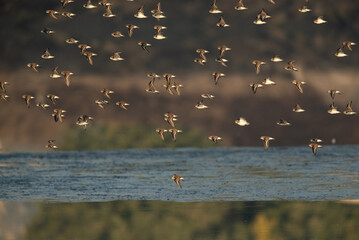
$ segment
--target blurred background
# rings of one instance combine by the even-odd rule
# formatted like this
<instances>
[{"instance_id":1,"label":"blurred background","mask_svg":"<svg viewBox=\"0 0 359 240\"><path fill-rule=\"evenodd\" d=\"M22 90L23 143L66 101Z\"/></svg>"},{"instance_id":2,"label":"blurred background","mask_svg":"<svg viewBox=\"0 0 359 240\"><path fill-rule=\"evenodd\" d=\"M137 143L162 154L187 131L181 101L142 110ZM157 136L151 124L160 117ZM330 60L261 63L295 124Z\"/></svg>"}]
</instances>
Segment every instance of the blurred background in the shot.
<instances>
[{"instance_id":1,"label":"blurred background","mask_svg":"<svg viewBox=\"0 0 359 240\"><path fill-rule=\"evenodd\" d=\"M67 150L172 147L205 147L214 145L207 139L211 134L223 137L220 146L262 146L259 136L270 135L277 139L271 146L305 145L312 136L322 138L328 145L334 137L337 144L359 144L359 125L357 116L329 115L327 111L332 100L327 92L330 88L339 90L344 94L336 96L335 103L340 111L344 111L346 104L353 100L353 110L359 110L358 77L359 49L355 45L352 52L345 50L348 56L344 58L336 58L334 54L344 41L359 42L359 2L355 0L342 0L310 1L308 5L313 11L301 14L298 10L305 1L279 1L274 6L265 0L244 1L248 11L235 11L236 1L217 0L217 4L230 28L218 28L216 24L221 15L209 13L212 1L194 0L161 1L161 7L167 17L159 22L151 16L150 10L155 9L157 2L146 0L130 2L124 1L113 1L112 11L117 16L113 18L103 18L104 8L87 9L82 6L86 1L78 0L62 9L60 1L54 0L0 0L0 81L7 81L6 92L10 97L8 101L0 100L0 148L4 151L44 151L48 139L55 139L60 149ZM157 80L155 84L160 94L151 94L144 91L148 86L146 74L152 72L159 74L170 73L176 75L175 81L184 85L180 96L170 95L163 86L164 79ZM178 135L178 143L173 143L168 134L164 143L155 131L157 127L171 128L162 118L167 111L179 115L176 127L184 131ZM92 51L98 54L92 67L76 46L64 42L70 36L92 46ZM66 87L62 78L52 80L49 76L56 65L61 70L73 71L70 88ZM233 49L224 55L229 60L227 69L214 60L218 57L217 46L223 44ZM95 99L106 99L100 92L104 87L115 91L109 104L103 110L95 104ZM255 96L248 85L253 82L261 82L268 76L278 84L260 89ZM199 110L194 107L203 92L216 95L215 101L204 100L209 109ZM193 62L198 48L210 50L205 67ZM74 123L82 113L95 118L85 131ZM44 13L48 9L73 12L77 15L70 19L59 15L57 20ZM253 21L262 8L273 17L264 25L254 25ZM53 108L66 109L64 123L55 123L51 116ZM168 27L163 32L167 39L155 41L153 26L158 24ZM308 82L304 87L304 94L300 94L292 83L294 79ZM29 110L20 96L30 94L36 97ZM108 58L116 51L122 51L125 61L113 62ZM226 74L215 87L211 74L215 70ZM240 117L246 118L252 125L240 128L233 122ZM129 39L125 25L130 23L140 26ZM256 59L264 61L260 74L256 75L252 62ZM142 4L148 19L138 19L133 16ZM299 72L285 71L286 62L294 60ZM137 45L138 40L152 43L148 54ZM118 108L114 103L120 100L126 100L130 105L128 111ZM50 93L61 97L54 107L45 96ZM38 74L25 66L32 61L41 65ZM47 48L56 58L46 61L40 57ZM46 102L52 106L47 110L38 109L34 104L41 101ZM275 124L281 118L293 123L291 127L280 127ZM313 19L321 15L329 22L321 25L314 24ZM305 113L293 113L292 108L298 103L305 109ZM285 60L281 63L271 63L270 58L277 54ZM39 31L45 27L54 30L55 34L48 36ZM121 31L126 37L117 39L110 35L115 31Z\"/></svg>"},{"instance_id":2,"label":"blurred background","mask_svg":"<svg viewBox=\"0 0 359 240\"><path fill-rule=\"evenodd\" d=\"M12 203L0 202L0 239L9 240L42 240L51 239L56 240L68 239L72 240L79 239L121 239L216 239L277 240L315 239L321 240L338 239L356 240L359 236L357 229L359 218L359 206L354 204L344 204L349 202L290 202L284 201L268 202L210 202L190 203L151 201L112 201L114 202L70 203Z\"/></svg>"}]
</instances>

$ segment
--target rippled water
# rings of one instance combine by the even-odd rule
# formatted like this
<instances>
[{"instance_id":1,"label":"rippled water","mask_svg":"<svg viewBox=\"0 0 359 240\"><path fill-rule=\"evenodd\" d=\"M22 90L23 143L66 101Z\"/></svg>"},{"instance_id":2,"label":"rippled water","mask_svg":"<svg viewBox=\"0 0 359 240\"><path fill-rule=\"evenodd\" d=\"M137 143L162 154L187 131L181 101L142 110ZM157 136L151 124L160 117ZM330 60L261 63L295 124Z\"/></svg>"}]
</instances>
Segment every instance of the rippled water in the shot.
<instances>
[{"instance_id":1,"label":"rippled water","mask_svg":"<svg viewBox=\"0 0 359 240\"><path fill-rule=\"evenodd\" d=\"M193 148L179 149L96 151L40 153L17 153L0 155L0 201L50 200L71 202L84 201L135 200L196 201L241 201L264 200L334 200L359 198L359 146L327 146L318 152L317 156L312 155L310 148L306 147L271 148L267 151L262 148L213 148L197 149ZM176 173L186 178L182 183L183 190L179 189L170 177Z\"/></svg>"}]
</instances>

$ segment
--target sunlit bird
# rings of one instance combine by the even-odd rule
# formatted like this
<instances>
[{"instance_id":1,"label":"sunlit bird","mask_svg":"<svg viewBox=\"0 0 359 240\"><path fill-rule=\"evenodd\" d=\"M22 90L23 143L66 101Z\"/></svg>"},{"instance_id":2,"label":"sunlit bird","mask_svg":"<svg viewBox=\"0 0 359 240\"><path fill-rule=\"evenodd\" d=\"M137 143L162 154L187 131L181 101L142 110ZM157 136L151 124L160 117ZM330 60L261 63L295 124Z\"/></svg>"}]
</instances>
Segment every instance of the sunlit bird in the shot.
<instances>
[{"instance_id":1,"label":"sunlit bird","mask_svg":"<svg viewBox=\"0 0 359 240\"><path fill-rule=\"evenodd\" d=\"M291 110L294 112L301 113L299 112L304 112L306 111L302 108L301 107L299 104L296 104L294 108Z\"/></svg>"},{"instance_id":2,"label":"sunlit bird","mask_svg":"<svg viewBox=\"0 0 359 240\"><path fill-rule=\"evenodd\" d=\"M222 138L218 136L209 136L208 138L216 144L218 143L218 141L222 140Z\"/></svg>"},{"instance_id":3,"label":"sunlit bird","mask_svg":"<svg viewBox=\"0 0 359 240\"><path fill-rule=\"evenodd\" d=\"M40 65L36 63L28 63L27 66L28 67L32 69L36 72L40 72L38 71L40 70L36 69L40 67Z\"/></svg>"},{"instance_id":4,"label":"sunlit bird","mask_svg":"<svg viewBox=\"0 0 359 240\"><path fill-rule=\"evenodd\" d=\"M260 66L266 64L264 61L257 60L253 60L252 63L255 67L256 74L259 74L260 72Z\"/></svg>"},{"instance_id":5,"label":"sunlit bird","mask_svg":"<svg viewBox=\"0 0 359 240\"><path fill-rule=\"evenodd\" d=\"M115 103L116 105L125 110L129 110L127 108L127 106L131 105L130 104L124 101L119 101Z\"/></svg>"},{"instance_id":6,"label":"sunlit bird","mask_svg":"<svg viewBox=\"0 0 359 240\"><path fill-rule=\"evenodd\" d=\"M226 23L223 17L224 16L221 16L217 24L215 24L219 27L223 27L221 28L225 27L229 27L230 25Z\"/></svg>"},{"instance_id":7,"label":"sunlit bird","mask_svg":"<svg viewBox=\"0 0 359 240\"><path fill-rule=\"evenodd\" d=\"M106 100L97 99L96 101L95 99L95 103L101 108L104 109L104 105L110 103Z\"/></svg>"},{"instance_id":8,"label":"sunlit bird","mask_svg":"<svg viewBox=\"0 0 359 240\"><path fill-rule=\"evenodd\" d=\"M111 90L105 88L100 91L100 92L105 95L108 99L111 99L110 93L111 94L115 93L113 92L115 91Z\"/></svg>"},{"instance_id":9,"label":"sunlit bird","mask_svg":"<svg viewBox=\"0 0 359 240\"><path fill-rule=\"evenodd\" d=\"M210 8L209 13L214 14L222 13L222 11L218 8L217 3L216 5L217 0L214 0L211 6L211 10Z\"/></svg>"},{"instance_id":10,"label":"sunlit bird","mask_svg":"<svg viewBox=\"0 0 359 240\"><path fill-rule=\"evenodd\" d=\"M62 114L66 112L66 110L60 109L54 109L53 112L52 116L54 117L55 122L63 122L63 118L66 117Z\"/></svg>"},{"instance_id":11,"label":"sunlit bird","mask_svg":"<svg viewBox=\"0 0 359 240\"><path fill-rule=\"evenodd\" d=\"M276 55L270 59L272 62L281 62L284 60L281 58L277 55Z\"/></svg>"},{"instance_id":12,"label":"sunlit bird","mask_svg":"<svg viewBox=\"0 0 359 240\"><path fill-rule=\"evenodd\" d=\"M328 113L333 115L334 114L340 114L341 113L338 109L337 111L337 107L333 105L335 104L333 103L332 103L329 108Z\"/></svg>"},{"instance_id":13,"label":"sunlit bird","mask_svg":"<svg viewBox=\"0 0 359 240\"><path fill-rule=\"evenodd\" d=\"M168 123L174 128L175 126L174 121L177 121L178 114L177 116L176 114L167 112L167 113L164 114L164 120Z\"/></svg>"},{"instance_id":14,"label":"sunlit bird","mask_svg":"<svg viewBox=\"0 0 359 240\"><path fill-rule=\"evenodd\" d=\"M128 30L128 36L131 37L132 37L134 29L138 29L139 27L135 25L131 24L127 24L126 27Z\"/></svg>"},{"instance_id":15,"label":"sunlit bird","mask_svg":"<svg viewBox=\"0 0 359 240\"><path fill-rule=\"evenodd\" d=\"M205 55L205 54L209 53L209 51L204 49L197 49L196 52L200 55L202 59L206 61L207 59Z\"/></svg>"},{"instance_id":16,"label":"sunlit bird","mask_svg":"<svg viewBox=\"0 0 359 240\"><path fill-rule=\"evenodd\" d=\"M280 126L291 126L291 122L290 124L288 121L281 119L276 123L276 124Z\"/></svg>"},{"instance_id":17,"label":"sunlit bird","mask_svg":"<svg viewBox=\"0 0 359 240\"><path fill-rule=\"evenodd\" d=\"M317 150L318 148L322 148L324 146L317 144L319 143L310 143L308 146L312 148L312 151L315 156L317 154Z\"/></svg>"},{"instance_id":18,"label":"sunlit bird","mask_svg":"<svg viewBox=\"0 0 359 240\"><path fill-rule=\"evenodd\" d=\"M71 44L77 44L80 42L74 38L69 38L65 40L66 43Z\"/></svg>"},{"instance_id":19,"label":"sunlit bird","mask_svg":"<svg viewBox=\"0 0 359 240\"><path fill-rule=\"evenodd\" d=\"M345 52L344 54L343 47L339 47L341 48L338 48L334 54L335 56L340 58L343 57L347 56L347 55Z\"/></svg>"},{"instance_id":20,"label":"sunlit bird","mask_svg":"<svg viewBox=\"0 0 359 240\"><path fill-rule=\"evenodd\" d=\"M134 15L136 18L143 19L148 17L144 14L144 6L142 5L137 11Z\"/></svg>"},{"instance_id":21,"label":"sunlit bird","mask_svg":"<svg viewBox=\"0 0 359 240\"><path fill-rule=\"evenodd\" d=\"M174 174L171 179L174 180L174 181L181 190L182 188L180 182L180 180L184 180L184 178L176 174Z\"/></svg>"},{"instance_id":22,"label":"sunlit bird","mask_svg":"<svg viewBox=\"0 0 359 240\"><path fill-rule=\"evenodd\" d=\"M33 98L34 99L36 98L32 96L27 94L24 94L22 97L24 100L28 108L30 108L30 102Z\"/></svg>"},{"instance_id":23,"label":"sunlit bird","mask_svg":"<svg viewBox=\"0 0 359 240\"><path fill-rule=\"evenodd\" d=\"M86 58L90 65L93 65L93 61L92 57L97 56L97 54L92 52L84 52L83 54Z\"/></svg>"},{"instance_id":24,"label":"sunlit bird","mask_svg":"<svg viewBox=\"0 0 359 240\"><path fill-rule=\"evenodd\" d=\"M88 0L84 5L83 3L83 7L88 9L92 9L97 8L97 6L93 4L92 4L91 0Z\"/></svg>"},{"instance_id":25,"label":"sunlit bird","mask_svg":"<svg viewBox=\"0 0 359 240\"><path fill-rule=\"evenodd\" d=\"M328 92L333 100L334 100L334 99L337 93L338 94L342 94L341 91L335 90L336 89L332 89L328 90Z\"/></svg>"},{"instance_id":26,"label":"sunlit bird","mask_svg":"<svg viewBox=\"0 0 359 240\"><path fill-rule=\"evenodd\" d=\"M302 86L302 85L306 84L306 82L297 80L293 80L292 83L293 84L294 84L300 93L303 94L304 92Z\"/></svg>"},{"instance_id":27,"label":"sunlit bird","mask_svg":"<svg viewBox=\"0 0 359 240\"><path fill-rule=\"evenodd\" d=\"M313 22L316 24L322 24L327 23L326 19L325 21L323 17L324 16L320 16L316 18Z\"/></svg>"},{"instance_id":28,"label":"sunlit bird","mask_svg":"<svg viewBox=\"0 0 359 240\"><path fill-rule=\"evenodd\" d=\"M51 100L51 102L55 105L57 100L61 98L60 97L53 94L47 94L46 97L47 98L50 100Z\"/></svg>"},{"instance_id":29,"label":"sunlit bird","mask_svg":"<svg viewBox=\"0 0 359 240\"><path fill-rule=\"evenodd\" d=\"M161 128L157 128L156 131L160 136L163 141L165 140L165 138L164 133L168 131L168 130Z\"/></svg>"},{"instance_id":30,"label":"sunlit bird","mask_svg":"<svg viewBox=\"0 0 359 240\"><path fill-rule=\"evenodd\" d=\"M256 94L256 93L259 88L263 88L263 85L259 83L250 83L249 85L251 88L254 94Z\"/></svg>"},{"instance_id":31,"label":"sunlit bird","mask_svg":"<svg viewBox=\"0 0 359 240\"><path fill-rule=\"evenodd\" d=\"M44 146L47 148L54 150L58 149L59 148L55 145L54 141L55 143L55 140L48 140L48 143Z\"/></svg>"},{"instance_id":32,"label":"sunlit bird","mask_svg":"<svg viewBox=\"0 0 359 240\"><path fill-rule=\"evenodd\" d=\"M114 31L116 32L112 32L111 35L112 36L116 38L121 38L126 37L119 31Z\"/></svg>"},{"instance_id":33,"label":"sunlit bird","mask_svg":"<svg viewBox=\"0 0 359 240\"><path fill-rule=\"evenodd\" d=\"M61 15L71 19L75 16L77 15L75 13L67 12L62 12Z\"/></svg>"},{"instance_id":34,"label":"sunlit bird","mask_svg":"<svg viewBox=\"0 0 359 240\"><path fill-rule=\"evenodd\" d=\"M50 74L50 78L54 78L53 79L57 78L61 78L63 76L56 70L58 70L58 66L56 66L56 67L52 69L52 73Z\"/></svg>"},{"instance_id":35,"label":"sunlit bird","mask_svg":"<svg viewBox=\"0 0 359 240\"><path fill-rule=\"evenodd\" d=\"M204 104L203 100L200 100L195 106L196 108L201 110L202 109L207 109L208 107L208 106Z\"/></svg>"},{"instance_id":36,"label":"sunlit bird","mask_svg":"<svg viewBox=\"0 0 359 240\"><path fill-rule=\"evenodd\" d=\"M76 122L77 125L85 127L83 128L86 129L88 124L89 124L90 119L92 121L93 119L94 118L87 115L82 115L80 116L79 116Z\"/></svg>"},{"instance_id":37,"label":"sunlit bird","mask_svg":"<svg viewBox=\"0 0 359 240\"><path fill-rule=\"evenodd\" d=\"M275 140L275 138L267 136L261 136L260 139L263 140L264 146L267 151L269 147L269 141L271 140Z\"/></svg>"},{"instance_id":38,"label":"sunlit bird","mask_svg":"<svg viewBox=\"0 0 359 240\"><path fill-rule=\"evenodd\" d=\"M223 77L227 76L223 73L219 72L213 72L212 75L214 77L214 81L215 85L217 85L220 78L221 77Z\"/></svg>"},{"instance_id":39,"label":"sunlit bird","mask_svg":"<svg viewBox=\"0 0 359 240\"><path fill-rule=\"evenodd\" d=\"M234 7L235 10L242 11L247 9L248 8L244 6L243 1L244 0L239 0L235 6Z\"/></svg>"},{"instance_id":40,"label":"sunlit bird","mask_svg":"<svg viewBox=\"0 0 359 240\"><path fill-rule=\"evenodd\" d=\"M348 49L348 50L352 51L352 50L351 46L355 46L357 44L354 42L349 41L345 41L342 43L343 47L347 47Z\"/></svg>"},{"instance_id":41,"label":"sunlit bird","mask_svg":"<svg viewBox=\"0 0 359 240\"><path fill-rule=\"evenodd\" d=\"M112 13L111 9L111 5L106 5L106 9L104 14L103 15L104 17L111 18L116 16L116 15Z\"/></svg>"},{"instance_id":42,"label":"sunlit bird","mask_svg":"<svg viewBox=\"0 0 359 240\"><path fill-rule=\"evenodd\" d=\"M53 10L46 10L46 13L50 15L52 18L57 19L57 16L55 16L61 14L57 11Z\"/></svg>"},{"instance_id":43,"label":"sunlit bird","mask_svg":"<svg viewBox=\"0 0 359 240\"><path fill-rule=\"evenodd\" d=\"M240 118L235 120L235 123L240 126L247 126L251 124L245 119L246 118L241 117Z\"/></svg>"},{"instance_id":44,"label":"sunlit bird","mask_svg":"<svg viewBox=\"0 0 359 240\"><path fill-rule=\"evenodd\" d=\"M149 43L141 41L139 41L138 44L142 49L149 53L150 51L148 50L148 46L149 47L153 46Z\"/></svg>"},{"instance_id":45,"label":"sunlit bird","mask_svg":"<svg viewBox=\"0 0 359 240\"><path fill-rule=\"evenodd\" d=\"M356 114L355 110L354 112L351 106L352 105L352 101L351 101L346 105L346 109L343 113L346 115L352 115Z\"/></svg>"},{"instance_id":46,"label":"sunlit bird","mask_svg":"<svg viewBox=\"0 0 359 240\"><path fill-rule=\"evenodd\" d=\"M273 81L268 77L263 80L265 81L262 81L263 86L264 85L268 85L266 86L271 85L276 85L276 82Z\"/></svg>"},{"instance_id":47,"label":"sunlit bird","mask_svg":"<svg viewBox=\"0 0 359 240\"><path fill-rule=\"evenodd\" d=\"M42 109L47 110L48 106L49 107L51 106L47 104L42 102L40 102L36 104L36 106Z\"/></svg>"},{"instance_id":48,"label":"sunlit bird","mask_svg":"<svg viewBox=\"0 0 359 240\"><path fill-rule=\"evenodd\" d=\"M201 97L206 99L210 99L212 100L216 97L214 95L210 94L201 94Z\"/></svg>"},{"instance_id":49,"label":"sunlit bird","mask_svg":"<svg viewBox=\"0 0 359 240\"><path fill-rule=\"evenodd\" d=\"M298 71L298 70L294 65L295 60L290 61L288 62L286 67L283 69L288 70Z\"/></svg>"},{"instance_id":50,"label":"sunlit bird","mask_svg":"<svg viewBox=\"0 0 359 240\"><path fill-rule=\"evenodd\" d=\"M182 133L182 130L176 129L169 129L168 131L171 133L172 139L175 143L177 139L177 133Z\"/></svg>"},{"instance_id":51,"label":"sunlit bird","mask_svg":"<svg viewBox=\"0 0 359 240\"><path fill-rule=\"evenodd\" d=\"M125 59L121 57L121 53L123 52L115 52L111 57L110 55L110 60L115 61L122 61Z\"/></svg>"},{"instance_id":52,"label":"sunlit bird","mask_svg":"<svg viewBox=\"0 0 359 240\"><path fill-rule=\"evenodd\" d=\"M75 74L69 71L65 70L66 71L61 71L62 76L63 75L66 86L69 87L70 83L70 76Z\"/></svg>"}]
</instances>

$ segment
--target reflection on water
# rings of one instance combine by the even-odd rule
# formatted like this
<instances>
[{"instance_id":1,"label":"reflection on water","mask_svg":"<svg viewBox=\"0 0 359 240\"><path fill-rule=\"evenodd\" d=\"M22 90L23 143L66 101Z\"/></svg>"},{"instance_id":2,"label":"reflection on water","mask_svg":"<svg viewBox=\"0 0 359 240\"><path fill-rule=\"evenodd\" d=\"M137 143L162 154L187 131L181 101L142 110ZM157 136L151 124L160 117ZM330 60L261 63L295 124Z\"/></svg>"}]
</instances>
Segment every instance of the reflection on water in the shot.
<instances>
[{"instance_id":1,"label":"reflection on water","mask_svg":"<svg viewBox=\"0 0 359 240\"><path fill-rule=\"evenodd\" d=\"M0 239L8 240L15 239L37 240L92 239L221 239L320 239L359 239L359 205L334 202L210 202L182 203L155 201L131 201L76 203L0 203Z\"/></svg>"}]
</instances>

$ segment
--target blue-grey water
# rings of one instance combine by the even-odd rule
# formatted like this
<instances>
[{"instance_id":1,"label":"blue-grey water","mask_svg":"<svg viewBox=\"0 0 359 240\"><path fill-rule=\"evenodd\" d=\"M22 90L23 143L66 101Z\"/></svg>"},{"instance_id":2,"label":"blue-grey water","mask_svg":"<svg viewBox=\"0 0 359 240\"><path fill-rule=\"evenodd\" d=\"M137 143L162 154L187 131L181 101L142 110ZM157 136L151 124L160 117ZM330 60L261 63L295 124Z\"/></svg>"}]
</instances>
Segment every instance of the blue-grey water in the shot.
<instances>
[{"instance_id":1,"label":"blue-grey water","mask_svg":"<svg viewBox=\"0 0 359 240\"><path fill-rule=\"evenodd\" d=\"M193 201L235 201L280 200L302 200L317 201L347 199L359 199L359 146L326 146L318 151L318 156L313 156L310 147L272 147L267 151L263 148L248 147L214 148L197 149L193 148L175 149L128 150L36 153L13 153L0 155L0 201L17 201L42 200L72 202L85 201L136 200ZM181 175L186 179L181 182L183 189L179 189L170 177L175 173Z\"/></svg>"}]
</instances>

